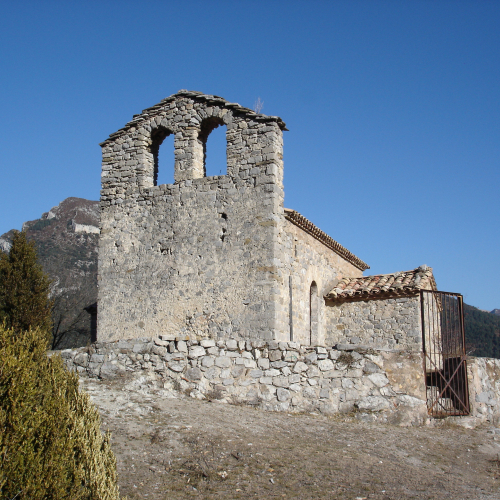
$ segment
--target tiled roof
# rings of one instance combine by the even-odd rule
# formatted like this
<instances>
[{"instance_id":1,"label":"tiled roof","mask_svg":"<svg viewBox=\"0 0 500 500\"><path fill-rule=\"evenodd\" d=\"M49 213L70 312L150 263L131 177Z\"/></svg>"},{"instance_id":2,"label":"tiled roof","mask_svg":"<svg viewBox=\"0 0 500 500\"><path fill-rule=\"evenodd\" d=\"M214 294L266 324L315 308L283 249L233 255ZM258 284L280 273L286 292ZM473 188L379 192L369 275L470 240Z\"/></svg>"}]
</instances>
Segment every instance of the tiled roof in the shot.
<instances>
[{"instance_id":1,"label":"tiled roof","mask_svg":"<svg viewBox=\"0 0 500 500\"><path fill-rule=\"evenodd\" d=\"M349 262L362 271L369 269L368 265L344 247L334 240L328 235L299 213L293 210L285 208L285 218L321 242L344 259Z\"/></svg>"},{"instance_id":2,"label":"tiled roof","mask_svg":"<svg viewBox=\"0 0 500 500\"><path fill-rule=\"evenodd\" d=\"M335 301L356 300L367 300L380 297L381 298L416 295L422 289L431 289L436 290L436 286L431 267L421 266L413 270L397 273L354 278L342 278L336 286L324 298Z\"/></svg>"}]
</instances>

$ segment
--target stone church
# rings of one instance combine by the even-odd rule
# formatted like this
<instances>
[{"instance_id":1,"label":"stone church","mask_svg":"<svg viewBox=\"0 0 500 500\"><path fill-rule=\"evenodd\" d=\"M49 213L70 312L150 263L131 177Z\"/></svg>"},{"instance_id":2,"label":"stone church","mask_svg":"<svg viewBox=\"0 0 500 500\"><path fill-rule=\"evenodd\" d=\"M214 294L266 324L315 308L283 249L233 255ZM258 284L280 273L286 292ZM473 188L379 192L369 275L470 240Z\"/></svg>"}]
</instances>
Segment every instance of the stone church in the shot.
<instances>
[{"instance_id":1,"label":"stone church","mask_svg":"<svg viewBox=\"0 0 500 500\"><path fill-rule=\"evenodd\" d=\"M420 289L436 289L431 269L425 266L402 273L362 277L369 266L297 212L284 207L283 172L283 132L288 129L279 117L260 114L217 96L182 90L144 111L102 143L101 235L99 245L98 340L106 342L123 339L163 337L174 338L291 341L304 345L364 345L370 348L398 348L421 351ZM207 177L205 169L206 145L209 134L219 126L225 127L227 143L227 174ZM158 185L158 152L163 140L173 134L175 160L174 183Z\"/></svg>"}]
</instances>

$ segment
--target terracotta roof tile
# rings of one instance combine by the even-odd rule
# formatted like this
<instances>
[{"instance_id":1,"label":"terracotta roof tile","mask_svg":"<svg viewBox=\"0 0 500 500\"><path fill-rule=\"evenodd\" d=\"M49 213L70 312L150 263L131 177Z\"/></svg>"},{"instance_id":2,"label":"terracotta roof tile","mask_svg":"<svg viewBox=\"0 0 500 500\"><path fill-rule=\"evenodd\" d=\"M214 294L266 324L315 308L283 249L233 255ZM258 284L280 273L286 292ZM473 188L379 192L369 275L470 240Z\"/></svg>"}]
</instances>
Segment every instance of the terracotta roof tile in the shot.
<instances>
[{"instance_id":1,"label":"terracotta roof tile","mask_svg":"<svg viewBox=\"0 0 500 500\"><path fill-rule=\"evenodd\" d=\"M431 289L436 290L436 284L433 275L432 268L425 266L420 267L410 271L400 272L393 274L388 274L354 278L345 277L341 279L334 289L325 295L325 299L336 301L355 300L364 300L381 297L404 296L416 295L422 289Z\"/></svg>"}]
</instances>

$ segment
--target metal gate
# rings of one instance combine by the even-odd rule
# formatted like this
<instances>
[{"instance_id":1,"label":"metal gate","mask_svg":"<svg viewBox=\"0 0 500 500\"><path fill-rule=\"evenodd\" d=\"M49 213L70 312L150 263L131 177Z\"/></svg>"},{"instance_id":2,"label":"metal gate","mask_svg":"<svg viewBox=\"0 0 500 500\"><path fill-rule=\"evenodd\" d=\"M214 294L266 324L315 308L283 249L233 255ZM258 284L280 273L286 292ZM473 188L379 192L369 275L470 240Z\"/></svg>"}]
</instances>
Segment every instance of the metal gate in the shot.
<instances>
[{"instance_id":1,"label":"metal gate","mask_svg":"<svg viewBox=\"0 0 500 500\"><path fill-rule=\"evenodd\" d=\"M463 307L463 297L459 294L426 290L420 290L423 353L426 384L428 413L433 416L440 417L469 414L469 402L465 342Z\"/></svg>"}]
</instances>

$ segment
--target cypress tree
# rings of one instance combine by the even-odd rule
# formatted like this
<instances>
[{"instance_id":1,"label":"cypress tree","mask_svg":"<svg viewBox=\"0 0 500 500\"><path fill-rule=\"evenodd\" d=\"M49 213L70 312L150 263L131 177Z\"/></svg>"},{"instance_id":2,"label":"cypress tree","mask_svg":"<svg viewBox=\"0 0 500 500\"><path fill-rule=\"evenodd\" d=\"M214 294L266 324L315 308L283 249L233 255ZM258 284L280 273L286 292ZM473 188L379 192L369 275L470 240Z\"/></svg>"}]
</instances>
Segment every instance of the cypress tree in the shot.
<instances>
[{"instance_id":1,"label":"cypress tree","mask_svg":"<svg viewBox=\"0 0 500 500\"><path fill-rule=\"evenodd\" d=\"M38 328L48 340L50 336L52 324L51 315L52 303L49 299L50 281L38 262L34 242L27 242L26 232L16 232L13 239L9 254L0 254L0 322L16 331L27 331L31 328Z\"/></svg>"}]
</instances>

